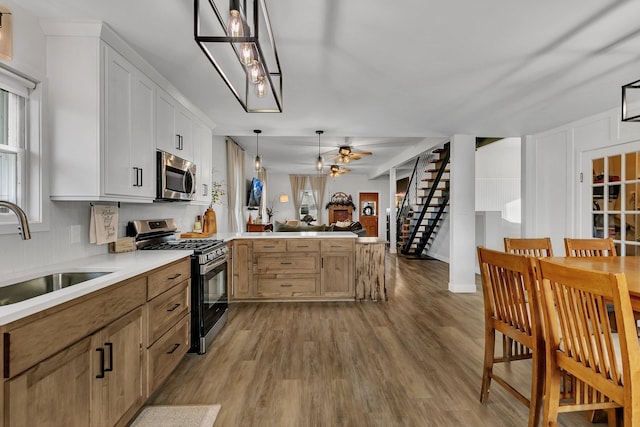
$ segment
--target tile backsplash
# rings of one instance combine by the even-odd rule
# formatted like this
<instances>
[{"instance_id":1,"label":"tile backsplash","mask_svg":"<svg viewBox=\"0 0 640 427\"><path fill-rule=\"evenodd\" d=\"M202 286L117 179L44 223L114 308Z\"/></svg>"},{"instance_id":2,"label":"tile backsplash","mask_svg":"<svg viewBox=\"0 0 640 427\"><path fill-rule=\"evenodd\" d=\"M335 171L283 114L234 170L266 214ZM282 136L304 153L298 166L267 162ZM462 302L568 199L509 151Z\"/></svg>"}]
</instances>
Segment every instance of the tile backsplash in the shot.
<instances>
[{"instance_id":1,"label":"tile backsplash","mask_svg":"<svg viewBox=\"0 0 640 427\"><path fill-rule=\"evenodd\" d=\"M21 240L18 234L0 235L0 274L27 270L33 267L54 264L65 261L108 252L108 246L89 244L90 202L50 202L50 225L48 231L40 232L33 232L31 240ZM177 202L170 203L134 204L122 203L119 211L118 232L119 237L126 236L126 226L129 221L136 219L148 219L175 218L180 231L190 231L196 216L203 213L207 206L195 206L185 203Z\"/></svg>"}]
</instances>

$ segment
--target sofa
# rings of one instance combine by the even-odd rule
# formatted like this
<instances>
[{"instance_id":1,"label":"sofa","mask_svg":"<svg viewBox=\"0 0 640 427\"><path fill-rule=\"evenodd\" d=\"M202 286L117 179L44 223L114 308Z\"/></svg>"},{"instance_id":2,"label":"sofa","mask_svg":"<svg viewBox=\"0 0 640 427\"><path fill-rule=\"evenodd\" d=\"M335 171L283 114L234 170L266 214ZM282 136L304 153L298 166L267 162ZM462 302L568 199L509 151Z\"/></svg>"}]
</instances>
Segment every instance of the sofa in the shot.
<instances>
[{"instance_id":1,"label":"sofa","mask_svg":"<svg viewBox=\"0 0 640 427\"><path fill-rule=\"evenodd\" d=\"M325 232L340 231L344 232L346 231L355 233L359 237L366 237L366 231L359 222L351 222L348 224L340 223L342 224L320 225L292 225L275 221L273 231L276 232L294 232L317 231Z\"/></svg>"}]
</instances>

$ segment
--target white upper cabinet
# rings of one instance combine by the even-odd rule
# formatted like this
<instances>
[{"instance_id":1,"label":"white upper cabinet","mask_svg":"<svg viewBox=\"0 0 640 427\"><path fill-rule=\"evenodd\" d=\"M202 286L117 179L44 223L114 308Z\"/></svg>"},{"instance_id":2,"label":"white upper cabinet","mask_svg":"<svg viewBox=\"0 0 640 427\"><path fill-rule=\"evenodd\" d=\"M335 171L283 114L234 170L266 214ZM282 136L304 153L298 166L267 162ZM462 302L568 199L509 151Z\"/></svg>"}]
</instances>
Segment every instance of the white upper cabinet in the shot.
<instances>
[{"instance_id":1,"label":"white upper cabinet","mask_svg":"<svg viewBox=\"0 0 640 427\"><path fill-rule=\"evenodd\" d=\"M193 161L193 139L192 120L188 112L171 96L163 90L158 87L156 99L156 149L168 152L182 158Z\"/></svg>"},{"instance_id":2,"label":"white upper cabinet","mask_svg":"<svg viewBox=\"0 0 640 427\"><path fill-rule=\"evenodd\" d=\"M198 204L209 205L211 201L212 162L213 148L212 134L211 130L195 119L193 125L193 129L194 155L193 159L196 165L196 178L197 188L195 200Z\"/></svg>"},{"instance_id":3,"label":"white upper cabinet","mask_svg":"<svg viewBox=\"0 0 640 427\"><path fill-rule=\"evenodd\" d=\"M154 121L155 85L123 57L108 46L103 46L105 71L104 86L104 189L105 195L140 197L144 199L153 199L155 195L154 146Z\"/></svg>"},{"instance_id":4,"label":"white upper cabinet","mask_svg":"<svg viewBox=\"0 0 640 427\"><path fill-rule=\"evenodd\" d=\"M194 132L198 133L198 139L209 139L210 150L211 130L188 109L175 99L181 96L166 80L104 23L80 23L53 21L43 21L42 25L47 37L47 68L51 157L51 199L58 200L153 202L156 191L156 148L196 162L198 173L203 166L209 175L198 181L198 194L204 194L204 189L200 184L210 185L211 153L202 155L203 146L198 145L198 160L194 159Z\"/></svg>"}]
</instances>

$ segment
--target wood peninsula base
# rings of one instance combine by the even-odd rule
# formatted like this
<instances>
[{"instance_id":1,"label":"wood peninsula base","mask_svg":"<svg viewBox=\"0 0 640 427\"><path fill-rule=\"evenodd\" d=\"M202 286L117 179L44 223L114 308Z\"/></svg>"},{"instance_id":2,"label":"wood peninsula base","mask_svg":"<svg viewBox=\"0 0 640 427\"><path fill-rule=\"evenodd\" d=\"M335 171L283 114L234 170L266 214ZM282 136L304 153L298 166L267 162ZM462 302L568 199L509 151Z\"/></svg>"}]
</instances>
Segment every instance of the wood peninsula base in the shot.
<instances>
[{"instance_id":1,"label":"wood peninsula base","mask_svg":"<svg viewBox=\"0 0 640 427\"><path fill-rule=\"evenodd\" d=\"M319 232L315 233L275 232L266 237L246 235L231 242L231 270L228 293L230 302L252 300L275 301L315 301L338 300L355 301L354 283L355 247L356 235L348 232Z\"/></svg>"},{"instance_id":2,"label":"wood peninsula base","mask_svg":"<svg viewBox=\"0 0 640 427\"><path fill-rule=\"evenodd\" d=\"M357 239L356 244L355 291L357 300L387 301L385 278L385 255L386 241L375 237L362 237Z\"/></svg>"}]
</instances>

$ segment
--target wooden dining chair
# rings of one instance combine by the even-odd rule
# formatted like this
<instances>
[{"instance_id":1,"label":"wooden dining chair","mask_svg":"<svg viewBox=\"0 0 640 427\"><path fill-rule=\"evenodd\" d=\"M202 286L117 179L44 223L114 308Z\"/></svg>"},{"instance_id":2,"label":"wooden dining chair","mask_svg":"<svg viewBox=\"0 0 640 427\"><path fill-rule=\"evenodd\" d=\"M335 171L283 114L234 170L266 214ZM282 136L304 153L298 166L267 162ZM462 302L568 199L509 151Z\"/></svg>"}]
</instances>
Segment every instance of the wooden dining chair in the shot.
<instances>
[{"instance_id":1,"label":"wooden dining chair","mask_svg":"<svg viewBox=\"0 0 640 427\"><path fill-rule=\"evenodd\" d=\"M554 257L551 240L549 237L541 238L509 238L505 237L504 242L505 252L510 253L524 255L528 255L536 257Z\"/></svg>"},{"instance_id":2,"label":"wooden dining chair","mask_svg":"<svg viewBox=\"0 0 640 427\"><path fill-rule=\"evenodd\" d=\"M537 426L539 422L542 402L544 354L543 345L543 334L541 328L539 303L532 303L537 300L535 267L535 259L528 256L511 254L478 247L478 257L482 281L485 319L485 350L480 400L483 404L487 402L491 383L494 380L517 398L529 407L529 427ZM494 364L531 358L532 374L531 389L529 398L508 383L505 378L496 374L493 370ZM495 347L496 331L524 346L527 351L517 356L513 355L508 359L501 355L495 355Z\"/></svg>"},{"instance_id":3,"label":"wooden dining chair","mask_svg":"<svg viewBox=\"0 0 640 427\"><path fill-rule=\"evenodd\" d=\"M609 414L609 426L616 425L616 421L622 421L624 426L640 425L640 351L628 289L624 274L615 274L568 267L540 258L536 269L539 276L545 325L546 364L543 426L556 425L558 413L599 409L606 409ZM560 379L563 371L573 376L573 398L570 402L560 398ZM613 333L606 307L607 301L612 301L615 309L618 333ZM616 418L615 408L624 408L622 420Z\"/></svg>"},{"instance_id":4,"label":"wooden dining chair","mask_svg":"<svg viewBox=\"0 0 640 427\"><path fill-rule=\"evenodd\" d=\"M565 245L566 255L570 257L608 256L617 256L617 252L612 238L595 239L585 239L565 238L564 241Z\"/></svg>"}]
</instances>

